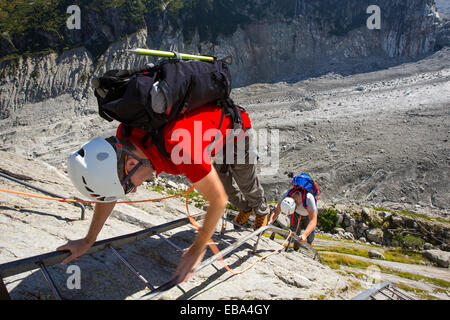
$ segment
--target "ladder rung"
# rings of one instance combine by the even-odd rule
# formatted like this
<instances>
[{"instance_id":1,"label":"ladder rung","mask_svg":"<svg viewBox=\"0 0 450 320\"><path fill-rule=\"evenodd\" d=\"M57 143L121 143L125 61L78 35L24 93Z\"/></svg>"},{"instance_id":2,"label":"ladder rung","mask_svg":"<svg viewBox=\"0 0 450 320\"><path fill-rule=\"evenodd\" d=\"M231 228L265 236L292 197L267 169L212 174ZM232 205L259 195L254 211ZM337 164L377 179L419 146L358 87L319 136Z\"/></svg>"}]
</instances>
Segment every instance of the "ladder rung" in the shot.
<instances>
[{"instance_id":1,"label":"ladder rung","mask_svg":"<svg viewBox=\"0 0 450 320\"><path fill-rule=\"evenodd\" d=\"M154 290L154 288L138 271L129 263L110 245L108 245L109 249L114 253L124 265L140 279L150 290Z\"/></svg>"},{"instance_id":2,"label":"ladder rung","mask_svg":"<svg viewBox=\"0 0 450 320\"><path fill-rule=\"evenodd\" d=\"M54 283L54 282L44 264L39 264L39 266L42 272L44 277L49 285L56 299L60 300L64 300L63 299L56 286Z\"/></svg>"}]
</instances>

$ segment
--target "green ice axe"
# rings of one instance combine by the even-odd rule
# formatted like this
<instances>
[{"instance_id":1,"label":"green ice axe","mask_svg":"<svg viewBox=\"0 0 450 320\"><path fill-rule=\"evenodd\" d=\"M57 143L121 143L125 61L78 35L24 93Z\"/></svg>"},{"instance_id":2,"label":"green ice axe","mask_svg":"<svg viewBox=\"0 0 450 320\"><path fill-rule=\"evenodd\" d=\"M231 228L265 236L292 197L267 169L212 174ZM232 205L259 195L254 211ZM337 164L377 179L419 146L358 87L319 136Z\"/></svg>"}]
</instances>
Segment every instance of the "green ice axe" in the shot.
<instances>
[{"instance_id":1,"label":"green ice axe","mask_svg":"<svg viewBox=\"0 0 450 320\"><path fill-rule=\"evenodd\" d=\"M214 57L208 56L194 55L175 52L168 51L164 51L148 49L138 48L134 48L136 49L132 49L126 50L130 53L132 53L140 55L146 55L159 57L172 58L176 58L184 60L196 60L212 62L216 60L216 58Z\"/></svg>"}]
</instances>

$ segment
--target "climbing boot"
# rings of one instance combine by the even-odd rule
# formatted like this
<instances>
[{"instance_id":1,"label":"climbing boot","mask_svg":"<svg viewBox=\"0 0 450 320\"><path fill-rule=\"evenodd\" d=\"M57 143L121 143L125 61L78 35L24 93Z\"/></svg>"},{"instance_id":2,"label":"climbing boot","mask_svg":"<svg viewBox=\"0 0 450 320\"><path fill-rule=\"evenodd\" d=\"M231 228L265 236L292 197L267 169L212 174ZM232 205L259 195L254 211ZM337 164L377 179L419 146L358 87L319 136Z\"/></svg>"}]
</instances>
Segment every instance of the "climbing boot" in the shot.
<instances>
[{"instance_id":1,"label":"climbing boot","mask_svg":"<svg viewBox=\"0 0 450 320\"><path fill-rule=\"evenodd\" d=\"M260 216L256 215L255 218L253 226L253 228L255 231L260 228L267 225L268 220L268 216L267 214L263 216Z\"/></svg>"},{"instance_id":2,"label":"climbing boot","mask_svg":"<svg viewBox=\"0 0 450 320\"><path fill-rule=\"evenodd\" d=\"M249 218L254 212L253 210L246 212L242 211L241 210L234 220L234 222L242 226L246 223ZM234 224L235 229L238 229L239 227L235 225Z\"/></svg>"}]
</instances>

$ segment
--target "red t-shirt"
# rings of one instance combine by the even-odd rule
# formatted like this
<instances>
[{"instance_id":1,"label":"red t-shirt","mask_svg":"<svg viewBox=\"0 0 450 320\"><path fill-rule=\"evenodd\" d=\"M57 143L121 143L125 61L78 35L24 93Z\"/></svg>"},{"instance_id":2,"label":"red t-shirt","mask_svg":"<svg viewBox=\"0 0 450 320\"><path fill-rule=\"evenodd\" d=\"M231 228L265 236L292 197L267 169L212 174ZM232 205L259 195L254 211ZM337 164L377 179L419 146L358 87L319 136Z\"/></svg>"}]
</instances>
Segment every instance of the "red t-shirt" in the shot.
<instances>
[{"instance_id":1,"label":"red t-shirt","mask_svg":"<svg viewBox=\"0 0 450 320\"><path fill-rule=\"evenodd\" d=\"M224 116L222 125L220 129L221 136L215 142L210 153L205 150L213 141L218 131L223 110L213 105L206 105L178 118L166 126L163 131L166 150L170 156L169 160L159 151L155 145L145 148L142 144L142 140L147 132L141 129L133 128L131 134L126 140L129 140L142 150L151 161L158 175L163 172L170 174L177 175L184 174L191 183L196 183L205 177L211 170L211 156L214 156L215 151L219 151L223 145L224 139L227 135L227 129L231 129L232 125L230 117ZM243 128L251 128L251 122L246 112L242 111L241 115L243 123ZM118 128L116 136L122 138L122 123ZM151 139L149 139L145 146L151 145Z\"/></svg>"}]
</instances>

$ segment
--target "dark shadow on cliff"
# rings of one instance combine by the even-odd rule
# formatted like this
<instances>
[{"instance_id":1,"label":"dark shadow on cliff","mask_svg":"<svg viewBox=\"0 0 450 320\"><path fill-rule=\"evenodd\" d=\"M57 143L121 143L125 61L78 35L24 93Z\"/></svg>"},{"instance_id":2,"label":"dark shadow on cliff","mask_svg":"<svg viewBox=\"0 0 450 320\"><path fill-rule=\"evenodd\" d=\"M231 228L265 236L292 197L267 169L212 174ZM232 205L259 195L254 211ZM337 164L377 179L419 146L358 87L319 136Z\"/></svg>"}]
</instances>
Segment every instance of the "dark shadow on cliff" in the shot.
<instances>
[{"instance_id":1,"label":"dark shadow on cliff","mask_svg":"<svg viewBox=\"0 0 450 320\"><path fill-rule=\"evenodd\" d=\"M301 71L294 74L288 74L270 79L261 78L256 81L238 84L233 88L241 88L259 83L275 84L281 82L285 82L289 84L294 84L308 79L317 78L330 74L335 74L343 77L380 71L399 66L403 64L412 63L428 58L440 51L436 50L428 54L412 58L410 57L396 57L392 58L386 55L379 55L375 56L342 59L342 57L325 57L307 61L299 61Z\"/></svg>"}]
</instances>

